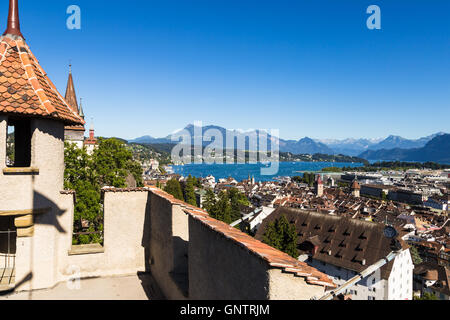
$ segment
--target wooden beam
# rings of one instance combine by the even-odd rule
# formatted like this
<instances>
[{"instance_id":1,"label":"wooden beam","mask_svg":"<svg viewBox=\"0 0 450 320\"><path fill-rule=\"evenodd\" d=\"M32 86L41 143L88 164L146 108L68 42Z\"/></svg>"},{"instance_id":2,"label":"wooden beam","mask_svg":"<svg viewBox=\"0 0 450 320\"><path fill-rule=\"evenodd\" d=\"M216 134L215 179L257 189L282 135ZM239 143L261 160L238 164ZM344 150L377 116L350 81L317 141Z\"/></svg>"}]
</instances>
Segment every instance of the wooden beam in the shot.
<instances>
[{"instance_id":1,"label":"wooden beam","mask_svg":"<svg viewBox=\"0 0 450 320\"><path fill-rule=\"evenodd\" d=\"M4 174L39 174L39 169L37 168L28 167L26 168L22 168L16 167L18 168L12 167L7 167L9 168L4 168L3 171Z\"/></svg>"}]
</instances>

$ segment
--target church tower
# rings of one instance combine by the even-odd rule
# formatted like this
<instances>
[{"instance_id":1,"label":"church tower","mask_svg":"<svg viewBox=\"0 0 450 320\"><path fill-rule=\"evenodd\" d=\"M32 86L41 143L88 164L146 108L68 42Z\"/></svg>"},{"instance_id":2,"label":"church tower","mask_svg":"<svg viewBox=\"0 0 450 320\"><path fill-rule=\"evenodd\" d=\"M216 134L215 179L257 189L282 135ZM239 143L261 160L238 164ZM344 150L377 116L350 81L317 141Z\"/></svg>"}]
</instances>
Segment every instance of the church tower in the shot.
<instances>
[{"instance_id":1,"label":"church tower","mask_svg":"<svg viewBox=\"0 0 450 320\"><path fill-rule=\"evenodd\" d=\"M80 105L78 105L75 89L72 73L72 67L73 66L69 65L69 75L66 90L65 99L73 113L77 114L80 118L84 119L84 114L80 99ZM84 125L75 125L70 126L65 126L65 141L71 142L76 144L79 148L83 147L85 131Z\"/></svg>"},{"instance_id":2,"label":"church tower","mask_svg":"<svg viewBox=\"0 0 450 320\"><path fill-rule=\"evenodd\" d=\"M353 196L357 198L361 197L360 196L360 190L361 188L359 184L356 179L355 179L352 184L351 187L351 191Z\"/></svg>"},{"instance_id":3,"label":"church tower","mask_svg":"<svg viewBox=\"0 0 450 320\"><path fill-rule=\"evenodd\" d=\"M323 182L320 175L318 175L315 183L315 187L316 195L319 197L323 196L324 187Z\"/></svg>"}]
</instances>

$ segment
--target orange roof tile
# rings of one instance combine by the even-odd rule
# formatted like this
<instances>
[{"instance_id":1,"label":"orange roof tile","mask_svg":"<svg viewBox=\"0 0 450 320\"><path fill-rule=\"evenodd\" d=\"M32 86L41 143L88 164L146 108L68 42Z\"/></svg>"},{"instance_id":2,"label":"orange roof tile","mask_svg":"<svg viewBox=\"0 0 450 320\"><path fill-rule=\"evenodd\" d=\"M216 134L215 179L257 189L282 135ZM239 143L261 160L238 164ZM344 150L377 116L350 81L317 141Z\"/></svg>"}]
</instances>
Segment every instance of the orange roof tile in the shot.
<instances>
[{"instance_id":1,"label":"orange roof tile","mask_svg":"<svg viewBox=\"0 0 450 320\"><path fill-rule=\"evenodd\" d=\"M0 37L0 113L17 114L55 119L71 125L81 125L86 122L71 110L64 98L60 95L56 88L40 65L28 46L22 38L7 34L7 35Z\"/></svg>"}]
</instances>

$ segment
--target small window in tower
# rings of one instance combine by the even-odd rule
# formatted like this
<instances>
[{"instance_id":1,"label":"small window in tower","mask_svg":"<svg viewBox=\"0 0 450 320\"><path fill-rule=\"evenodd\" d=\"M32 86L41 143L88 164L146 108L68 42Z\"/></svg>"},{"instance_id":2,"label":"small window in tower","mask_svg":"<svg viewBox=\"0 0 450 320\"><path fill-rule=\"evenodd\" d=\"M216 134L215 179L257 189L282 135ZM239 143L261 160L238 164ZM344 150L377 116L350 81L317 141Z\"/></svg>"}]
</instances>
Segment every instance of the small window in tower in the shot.
<instances>
[{"instance_id":1,"label":"small window in tower","mask_svg":"<svg viewBox=\"0 0 450 320\"><path fill-rule=\"evenodd\" d=\"M12 120L14 119L8 121L6 155L6 165L9 167L29 167L31 164L31 124L30 120Z\"/></svg>"}]
</instances>

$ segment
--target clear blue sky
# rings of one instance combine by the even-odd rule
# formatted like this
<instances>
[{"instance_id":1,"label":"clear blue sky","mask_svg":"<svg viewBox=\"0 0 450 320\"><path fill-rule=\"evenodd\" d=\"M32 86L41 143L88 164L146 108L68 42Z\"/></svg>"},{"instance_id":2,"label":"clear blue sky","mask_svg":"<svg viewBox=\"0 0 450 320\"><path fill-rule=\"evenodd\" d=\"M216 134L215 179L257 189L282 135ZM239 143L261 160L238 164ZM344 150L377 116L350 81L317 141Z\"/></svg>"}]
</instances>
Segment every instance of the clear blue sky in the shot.
<instances>
[{"instance_id":1,"label":"clear blue sky","mask_svg":"<svg viewBox=\"0 0 450 320\"><path fill-rule=\"evenodd\" d=\"M279 128L281 138L297 139L306 136L314 138L383 137L392 134L415 138L440 131L450 132L450 0L421 1L309 0L286 1L282 0L166 0L154 1L20 0L20 8L22 31L30 47L63 95L65 91L69 60L72 60L77 96L83 98L87 119L94 118L97 135L132 138L148 134L160 137L197 120L230 128ZM82 12L82 30L66 29L66 8L72 4L80 5ZM381 7L382 30L368 30L366 26L366 8L373 3ZM7 0L2 0L0 16L6 26Z\"/></svg>"}]
</instances>

